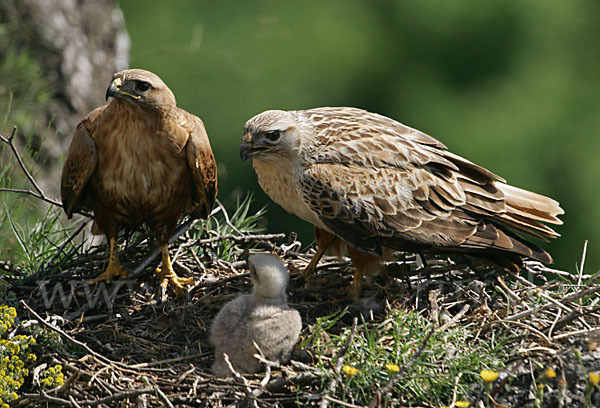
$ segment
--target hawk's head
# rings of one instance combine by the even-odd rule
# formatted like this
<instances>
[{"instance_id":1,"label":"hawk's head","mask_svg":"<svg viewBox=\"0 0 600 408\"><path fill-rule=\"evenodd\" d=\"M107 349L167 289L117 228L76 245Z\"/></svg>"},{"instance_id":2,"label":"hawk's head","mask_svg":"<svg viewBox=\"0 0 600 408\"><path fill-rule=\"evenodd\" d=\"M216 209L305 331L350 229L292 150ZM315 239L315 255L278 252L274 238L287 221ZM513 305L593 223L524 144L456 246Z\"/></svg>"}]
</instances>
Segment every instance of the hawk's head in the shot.
<instances>
[{"instance_id":1,"label":"hawk's head","mask_svg":"<svg viewBox=\"0 0 600 408\"><path fill-rule=\"evenodd\" d=\"M115 73L112 81L106 92L106 99L112 97L117 100L142 106L148 106L156 108L175 107L176 101L174 95L164 82L158 76L151 72L140 69L131 69Z\"/></svg>"},{"instance_id":2,"label":"hawk's head","mask_svg":"<svg viewBox=\"0 0 600 408\"><path fill-rule=\"evenodd\" d=\"M301 140L304 133L304 127L302 122L300 122L293 111L269 110L255 116L246 122L244 129L243 141L240 150L240 157L245 160L251 157L264 160L277 160L283 157L291 157L297 155L301 145Z\"/></svg>"}]
</instances>

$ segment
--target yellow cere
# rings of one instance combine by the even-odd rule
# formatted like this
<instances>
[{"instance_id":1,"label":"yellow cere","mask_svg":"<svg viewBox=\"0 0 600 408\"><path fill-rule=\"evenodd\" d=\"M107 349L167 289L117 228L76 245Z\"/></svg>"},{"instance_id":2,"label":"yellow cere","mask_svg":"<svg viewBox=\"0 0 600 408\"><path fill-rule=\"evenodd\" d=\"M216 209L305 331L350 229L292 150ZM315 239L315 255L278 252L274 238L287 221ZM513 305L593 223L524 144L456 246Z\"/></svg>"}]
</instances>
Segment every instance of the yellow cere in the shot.
<instances>
[{"instance_id":1,"label":"yellow cere","mask_svg":"<svg viewBox=\"0 0 600 408\"><path fill-rule=\"evenodd\" d=\"M496 380L499 376L498 372L491 370L485 370L485 369L480 371L480 375L485 382L490 383Z\"/></svg>"}]
</instances>

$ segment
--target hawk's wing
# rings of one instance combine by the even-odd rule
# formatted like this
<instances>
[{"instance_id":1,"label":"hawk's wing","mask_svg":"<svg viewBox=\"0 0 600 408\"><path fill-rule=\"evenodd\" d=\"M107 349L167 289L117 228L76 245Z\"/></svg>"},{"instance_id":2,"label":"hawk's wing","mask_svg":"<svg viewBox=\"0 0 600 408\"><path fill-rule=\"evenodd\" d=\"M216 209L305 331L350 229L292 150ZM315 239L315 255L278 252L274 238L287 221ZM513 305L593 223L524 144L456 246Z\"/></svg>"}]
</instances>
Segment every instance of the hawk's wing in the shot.
<instances>
[{"instance_id":1,"label":"hawk's wing","mask_svg":"<svg viewBox=\"0 0 600 408\"><path fill-rule=\"evenodd\" d=\"M528 194L527 199L542 197L536 205L539 210L533 214L513 206L505 200L504 184L491 172L447 151L432 138L411 128L398 128L399 123L382 116L351 108L351 116L339 121L318 121L314 127L316 136L311 145L302 147L309 154L304 157L305 167L299 178L300 188L307 204L330 229L357 249L380 255L382 246L400 249L421 245L431 247L495 248L534 257L545 252L502 227L507 226L534 236L556 236L556 232L536 220L559 223L555 216L560 210L556 202L545 197L518 189L519 194ZM311 114L320 114L319 110L305 111ZM346 115L344 111L335 112L335 116Z\"/></svg>"},{"instance_id":2,"label":"hawk's wing","mask_svg":"<svg viewBox=\"0 0 600 408\"><path fill-rule=\"evenodd\" d=\"M198 199L199 209L198 215L203 218L207 218L211 213L217 194L217 168L210 144L203 122L197 117L180 109L181 114L186 116L186 122L190 127L190 132L186 147L187 151L187 158L195 184L195 188Z\"/></svg>"},{"instance_id":3,"label":"hawk's wing","mask_svg":"<svg viewBox=\"0 0 600 408\"><path fill-rule=\"evenodd\" d=\"M104 106L93 111L84 119L78 124L69 148L63 167L61 179L61 198L64 210L70 219L74 211L80 209L84 201L82 195L84 192L89 179L96 168L98 160L97 149L96 145L88 129L90 124L93 123L104 108Z\"/></svg>"}]
</instances>

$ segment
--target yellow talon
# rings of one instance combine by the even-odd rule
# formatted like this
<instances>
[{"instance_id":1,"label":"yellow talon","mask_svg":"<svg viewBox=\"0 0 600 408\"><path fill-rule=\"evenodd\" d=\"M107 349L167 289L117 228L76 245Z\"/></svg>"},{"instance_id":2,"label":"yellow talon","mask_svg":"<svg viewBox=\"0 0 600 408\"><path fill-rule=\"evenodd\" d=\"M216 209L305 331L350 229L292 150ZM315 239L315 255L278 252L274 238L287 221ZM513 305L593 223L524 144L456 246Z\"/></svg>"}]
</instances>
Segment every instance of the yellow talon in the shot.
<instances>
[{"instance_id":1,"label":"yellow talon","mask_svg":"<svg viewBox=\"0 0 600 408\"><path fill-rule=\"evenodd\" d=\"M125 279L128 275L128 271L123 267L118 258L117 239L115 238L110 238L109 243L109 263L107 267L104 272L97 277L92 280L91 283L96 283L102 281L110 283L113 278L119 276Z\"/></svg>"},{"instance_id":2,"label":"yellow talon","mask_svg":"<svg viewBox=\"0 0 600 408\"><path fill-rule=\"evenodd\" d=\"M161 287L166 290L169 283L177 295L182 296L186 293L184 285L192 285L194 281L193 277L183 278L178 276L175 272L170 261L168 250L168 245L162 245L162 268L156 268L155 273L160 282Z\"/></svg>"}]
</instances>

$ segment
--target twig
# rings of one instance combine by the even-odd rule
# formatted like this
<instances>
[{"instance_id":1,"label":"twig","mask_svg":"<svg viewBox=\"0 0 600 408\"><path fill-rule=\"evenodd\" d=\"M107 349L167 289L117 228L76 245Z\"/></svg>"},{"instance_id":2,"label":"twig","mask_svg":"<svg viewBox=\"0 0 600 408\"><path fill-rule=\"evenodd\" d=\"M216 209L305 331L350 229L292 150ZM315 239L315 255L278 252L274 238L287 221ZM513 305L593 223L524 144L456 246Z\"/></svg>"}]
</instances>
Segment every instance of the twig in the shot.
<instances>
[{"instance_id":1,"label":"twig","mask_svg":"<svg viewBox=\"0 0 600 408\"><path fill-rule=\"evenodd\" d=\"M232 240L236 242L243 242L255 240L261 240L265 241L285 238L285 233L277 233L273 234L249 234L243 235L225 234L205 239L200 239L194 242L188 243L181 246L202 245L219 241L224 240Z\"/></svg>"},{"instance_id":2,"label":"twig","mask_svg":"<svg viewBox=\"0 0 600 408\"><path fill-rule=\"evenodd\" d=\"M238 372L234 368L231 362L227 353L223 353L224 360L228 368L235 378L242 382L244 386L244 390L248 399L252 402L252 407L259 408L250 385L246 379Z\"/></svg>"},{"instance_id":3,"label":"twig","mask_svg":"<svg viewBox=\"0 0 600 408\"><path fill-rule=\"evenodd\" d=\"M438 289L429 291L428 298L431 306L430 319L432 322L434 328L438 328L440 324L439 318L440 310L437 300L439 296L441 291Z\"/></svg>"},{"instance_id":4,"label":"twig","mask_svg":"<svg viewBox=\"0 0 600 408\"><path fill-rule=\"evenodd\" d=\"M16 405L14 406L31 406L30 402L33 400L40 400L57 404L69 406L75 406L69 401L61 398L48 395L46 392L42 391L38 394L34 394L26 393L25 392L19 400L15 401ZM24 405L28 403L30 405Z\"/></svg>"},{"instance_id":5,"label":"twig","mask_svg":"<svg viewBox=\"0 0 600 408\"><path fill-rule=\"evenodd\" d=\"M79 404L86 406L96 406L100 405L105 404L119 400L136 397L143 394L153 394L156 390L153 388L146 388L118 393L112 395L101 399L95 400L90 400L80 401Z\"/></svg>"},{"instance_id":6,"label":"twig","mask_svg":"<svg viewBox=\"0 0 600 408\"><path fill-rule=\"evenodd\" d=\"M595 327L597 328L587 329L583 329L570 332L564 333L554 336L554 339L557 340L568 337L583 334L590 335L598 333L600 333L600 327Z\"/></svg>"},{"instance_id":7,"label":"twig","mask_svg":"<svg viewBox=\"0 0 600 408\"><path fill-rule=\"evenodd\" d=\"M130 276L136 278L142 275L145 269L161 252L161 248L155 248L152 253L132 270ZM172 243L196 223L200 220L197 219L189 219L179 225L167 243Z\"/></svg>"},{"instance_id":8,"label":"twig","mask_svg":"<svg viewBox=\"0 0 600 408\"><path fill-rule=\"evenodd\" d=\"M585 315L589 315L598 311L600 307L596 307L591 309L578 311L578 310L571 311L568 315L559 320L557 319L560 317L560 313L558 313L556 319L553 324L550 328L550 330L544 330L548 332L548 337L551 337L551 333L555 330L559 330L566 325L576 319L580 317Z\"/></svg>"},{"instance_id":9,"label":"twig","mask_svg":"<svg viewBox=\"0 0 600 408\"><path fill-rule=\"evenodd\" d=\"M346 342L342 348L338 352L336 357L334 366L335 372L334 371L335 378L332 379L330 383L326 394L324 394L319 406L321 408L327 408L329 401L325 396L334 394L337 384L336 380L339 376L339 373L342 367L345 355L348 350L351 343L355 335L357 326L358 318L354 317L351 332Z\"/></svg>"},{"instance_id":10,"label":"twig","mask_svg":"<svg viewBox=\"0 0 600 408\"><path fill-rule=\"evenodd\" d=\"M278 367L279 365L278 363L274 362L268 360L258 345L254 340L253 343L254 346L259 353L252 355L265 365L266 369L265 371L265 375L263 379L260 383L264 390L265 385L269 382L271 375L271 367ZM260 394L255 394L256 397ZM262 394L262 390L261 391Z\"/></svg>"},{"instance_id":11,"label":"twig","mask_svg":"<svg viewBox=\"0 0 600 408\"><path fill-rule=\"evenodd\" d=\"M540 337L550 347L553 343L544 333L528 324L518 321L503 319L498 319L487 324L484 328L489 327L497 323L505 324L508 323L517 325L523 327L528 330ZM556 335L554 338L557 339Z\"/></svg>"},{"instance_id":12,"label":"twig","mask_svg":"<svg viewBox=\"0 0 600 408\"><path fill-rule=\"evenodd\" d=\"M156 392L160 400L169 408L175 408L164 392L162 391L158 385L154 385L154 389Z\"/></svg>"},{"instance_id":13,"label":"twig","mask_svg":"<svg viewBox=\"0 0 600 408\"><path fill-rule=\"evenodd\" d=\"M20 155L13 142L13 140L16 135L17 131L17 127L14 125L11 135L7 138L0 134L0 140L3 142L8 144L12 151L19 165L25 174L29 181L33 186L37 193L38 197L44 199L48 199L47 198L33 177L27 169L25 165L20 156ZM58 205L62 207L62 204L58 203ZM36 194L32 192L35 196Z\"/></svg>"},{"instance_id":14,"label":"twig","mask_svg":"<svg viewBox=\"0 0 600 408\"><path fill-rule=\"evenodd\" d=\"M366 408L363 406L361 406L346 402L335 398L328 395L325 395L323 398L329 402L332 402L339 405L350 408Z\"/></svg>"},{"instance_id":15,"label":"twig","mask_svg":"<svg viewBox=\"0 0 600 408\"><path fill-rule=\"evenodd\" d=\"M225 219L226 224L234 231L240 235L244 234L234 225L231 222L227 211L220 201L218 199L214 199L217 205L221 210Z\"/></svg>"},{"instance_id":16,"label":"twig","mask_svg":"<svg viewBox=\"0 0 600 408\"><path fill-rule=\"evenodd\" d=\"M54 199L48 197L39 186L31 174L26 167L17 149L13 142L13 140L17 132L17 127L14 126L10 136L8 138L0 134L0 141L8 144L21 169L36 191L19 189L5 188L0 188L0 191L17 193L31 195L55 206L63 208L62 203ZM90 215L82 211L77 212L91 218Z\"/></svg>"},{"instance_id":17,"label":"twig","mask_svg":"<svg viewBox=\"0 0 600 408\"><path fill-rule=\"evenodd\" d=\"M435 329L435 332L438 333L444 331L453 326L467 313L470 308L469 304L465 304L461 310L453 317L443 325L437 329Z\"/></svg>"},{"instance_id":18,"label":"twig","mask_svg":"<svg viewBox=\"0 0 600 408\"><path fill-rule=\"evenodd\" d=\"M20 303L42 324L48 328L56 332L66 338L73 343L85 349L87 352L100 361L106 364L128 369L136 369L125 364L111 360L104 356L94 351L86 344L75 339L68 334L66 332L50 323L47 322L28 305L24 300L20 300Z\"/></svg>"},{"instance_id":19,"label":"twig","mask_svg":"<svg viewBox=\"0 0 600 408\"><path fill-rule=\"evenodd\" d=\"M34 196L34 197L42 200L51 204L62 208L63 207L62 203L33 191L29 190L20 189L6 188L0 188L0 192L7 192L24 194Z\"/></svg>"},{"instance_id":20,"label":"twig","mask_svg":"<svg viewBox=\"0 0 600 408\"><path fill-rule=\"evenodd\" d=\"M586 255L587 250L588 240L585 240L584 243L580 264L578 276L577 286L580 286L581 284L584 267Z\"/></svg>"},{"instance_id":21,"label":"twig","mask_svg":"<svg viewBox=\"0 0 600 408\"><path fill-rule=\"evenodd\" d=\"M421 346L413 356L410 361L403 365L398 372L383 389L376 391L368 407L370 408L374 408L378 406L381 400L381 396L389 393L402 377L408 368L410 368L424 351L429 343L431 337L434 333L433 329L428 332Z\"/></svg>"},{"instance_id":22,"label":"twig","mask_svg":"<svg viewBox=\"0 0 600 408\"><path fill-rule=\"evenodd\" d=\"M43 263L39 268L34 274L28 276L24 281L30 281L33 279L35 279L42 274L43 271L61 254L64 249L86 226L89 223L90 219L86 219L77 229L74 233L72 233L66 241L61 245L53 256L49 261Z\"/></svg>"},{"instance_id":23,"label":"twig","mask_svg":"<svg viewBox=\"0 0 600 408\"><path fill-rule=\"evenodd\" d=\"M582 278L584 267L587 250L588 240L585 240L584 243L581 260L578 275L577 286L580 287L581 285ZM579 304L582 305L582 300L580 297L579 302Z\"/></svg>"},{"instance_id":24,"label":"twig","mask_svg":"<svg viewBox=\"0 0 600 408\"><path fill-rule=\"evenodd\" d=\"M81 404L80 406L72 395L69 395L69 400L75 407L76 408L81 408Z\"/></svg>"},{"instance_id":25,"label":"twig","mask_svg":"<svg viewBox=\"0 0 600 408\"><path fill-rule=\"evenodd\" d=\"M201 357L205 355L204 353L200 353L191 355L157 361L135 364L128 367L138 369L150 367L159 365L168 364L189 360L196 359Z\"/></svg>"},{"instance_id":26,"label":"twig","mask_svg":"<svg viewBox=\"0 0 600 408\"><path fill-rule=\"evenodd\" d=\"M520 320L523 318L554 307L561 307L554 303L548 303L541 306L538 306L528 310L518 313L511 315L502 320L509 321L515 321ZM600 291L600 285L595 285L586 289L564 297L557 301L560 304L564 304L568 302L571 302L589 294ZM594 275L590 281L590 283L597 279L600 275L600 271Z\"/></svg>"},{"instance_id":27,"label":"twig","mask_svg":"<svg viewBox=\"0 0 600 408\"><path fill-rule=\"evenodd\" d=\"M455 406L457 399L457 390L458 384L462 375L462 372L459 372L455 379L453 390L453 393L451 402L450 407L455 407L456 405Z\"/></svg>"}]
</instances>

